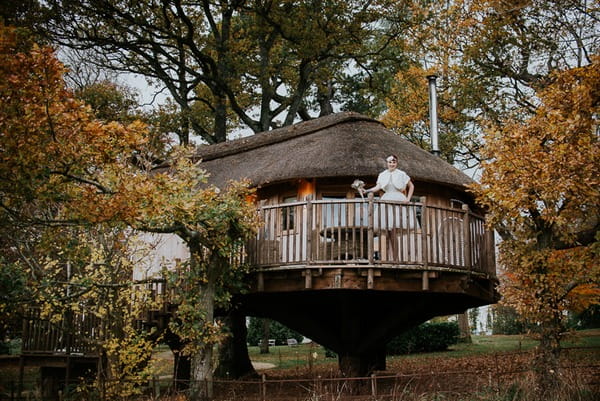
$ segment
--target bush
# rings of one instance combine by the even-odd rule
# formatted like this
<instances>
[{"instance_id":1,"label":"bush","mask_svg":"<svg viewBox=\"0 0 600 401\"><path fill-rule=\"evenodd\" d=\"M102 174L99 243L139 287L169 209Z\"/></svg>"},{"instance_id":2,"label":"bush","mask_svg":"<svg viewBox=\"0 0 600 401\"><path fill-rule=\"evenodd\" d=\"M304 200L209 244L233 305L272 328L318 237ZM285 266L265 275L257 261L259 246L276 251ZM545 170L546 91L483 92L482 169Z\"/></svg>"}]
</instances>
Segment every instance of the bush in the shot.
<instances>
[{"instance_id":1,"label":"bush","mask_svg":"<svg viewBox=\"0 0 600 401\"><path fill-rule=\"evenodd\" d=\"M578 330L587 329L600 328L600 305L596 304L589 307L585 310L579 313L574 312L569 314L568 327Z\"/></svg>"},{"instance_id":2,"label":"bush","mask_svg":"<svg viewBox=\"0 0 600 401\"><path fill-rule=\"evenodd\" d=\"M460 332L457 322L445 322L441 323L425 323L410 330L391 340L387 345L387 355L395 355L425 352L433 352L446 350L449 346L457 343Z\"/></svg>"}]
</instances>

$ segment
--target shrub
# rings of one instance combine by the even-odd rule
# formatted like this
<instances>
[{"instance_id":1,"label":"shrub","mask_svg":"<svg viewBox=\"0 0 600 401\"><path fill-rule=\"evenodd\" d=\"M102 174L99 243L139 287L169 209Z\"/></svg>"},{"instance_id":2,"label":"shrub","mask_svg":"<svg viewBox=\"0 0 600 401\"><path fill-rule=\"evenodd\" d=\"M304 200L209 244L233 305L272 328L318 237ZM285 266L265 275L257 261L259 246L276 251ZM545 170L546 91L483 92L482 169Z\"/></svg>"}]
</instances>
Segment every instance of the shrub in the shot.
<instances>
[{"instance_id":1,"label":"shrub","mask_svg":"<svg viewBox=\"0 0 600 401\"><path fill-rule=\"evenodd\" d=\"M407 331L391 340L387 345L387 355L393 355L406 354L424 352L433 352L446 350L449 346L457 343L460 332L457 322L444 322L442 323L425 323Z\"/></svg>"}]
</instances>

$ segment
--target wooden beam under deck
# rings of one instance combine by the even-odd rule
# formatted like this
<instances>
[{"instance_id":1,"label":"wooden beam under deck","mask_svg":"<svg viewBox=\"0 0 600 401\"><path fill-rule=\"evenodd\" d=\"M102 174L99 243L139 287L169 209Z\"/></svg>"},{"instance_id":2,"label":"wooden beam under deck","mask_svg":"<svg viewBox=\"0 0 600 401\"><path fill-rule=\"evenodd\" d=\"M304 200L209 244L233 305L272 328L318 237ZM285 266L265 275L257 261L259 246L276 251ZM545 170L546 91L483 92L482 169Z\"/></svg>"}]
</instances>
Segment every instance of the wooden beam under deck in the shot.
<instances>
[{"instance_id":1,"label":"wooden beam under deck","mask_svg":"<svg viewBox=\"0 0 600 401\"><path fill-rule=\"evenodd\" d=\"M422 291L453 294L466 294L480 298L489 302L497 301L497 294L494 289L497 279L479 275L475 275L463 271L449 270L425 270L408 266L400 266L392 268L387 268L370 265L347 265L345 266L306 266L295 268L271 269L263 269L255 274L254 285L250 288L250 293L276 293L302 291L313 291L339 289L408 292L414 293Z\"/></svg>"}]
</instances>

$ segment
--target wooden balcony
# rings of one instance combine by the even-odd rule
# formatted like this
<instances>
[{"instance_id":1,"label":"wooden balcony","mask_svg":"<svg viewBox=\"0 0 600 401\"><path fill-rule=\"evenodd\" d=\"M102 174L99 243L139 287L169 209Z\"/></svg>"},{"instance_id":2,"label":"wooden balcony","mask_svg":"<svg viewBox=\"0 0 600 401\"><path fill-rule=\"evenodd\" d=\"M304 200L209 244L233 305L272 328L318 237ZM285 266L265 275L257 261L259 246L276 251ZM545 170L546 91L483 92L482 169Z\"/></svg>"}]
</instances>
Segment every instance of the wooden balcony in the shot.
<instances>
[{"instance_id":1,"label":"wooden balcony","mask_svg":"<svg viewBox=\"0 0 600 401\"><path fill-rule=\"evenodd\" d=\"M248 244L247 255L249 263L263 271L356 266L368 266L381 269L392 269L463 272L495 279L494 237L492 232L486 230L483 217L475 214L466 207L457 208L429 206L423 197L419 203L403 203L361 198L355 199L306 201L261 207L259 211L264 224L255 239Z\"/></svg>"}]
</instances>

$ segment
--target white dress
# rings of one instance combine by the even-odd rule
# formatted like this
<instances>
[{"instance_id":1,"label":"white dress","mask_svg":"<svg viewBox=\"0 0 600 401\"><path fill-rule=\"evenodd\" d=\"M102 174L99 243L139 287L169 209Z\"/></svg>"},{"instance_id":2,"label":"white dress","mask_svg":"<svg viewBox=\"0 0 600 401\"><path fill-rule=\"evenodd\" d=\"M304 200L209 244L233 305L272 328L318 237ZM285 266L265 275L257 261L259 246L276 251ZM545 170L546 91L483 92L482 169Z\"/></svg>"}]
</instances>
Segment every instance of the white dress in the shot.
<instances>
[{"instance_id":1,"label":"white dress","mask_svg":"<svg viewBox=\"0 0 600 401\"><path fill-rule=\"evenodd\" d=\"M406 202L408 199L403 192L411 178L402 170L396 169L392 171L386 170L379 174L377 181L377 185L385 192L381 199L387 201L393 201ZM382 212L381 218L383 227L388 229L395 228L414 228L414 215L412 207L393 204L382 204L381 207L385 208ZM387 208L387 214L385 211Z\"/></svg>"}]
</instances>

